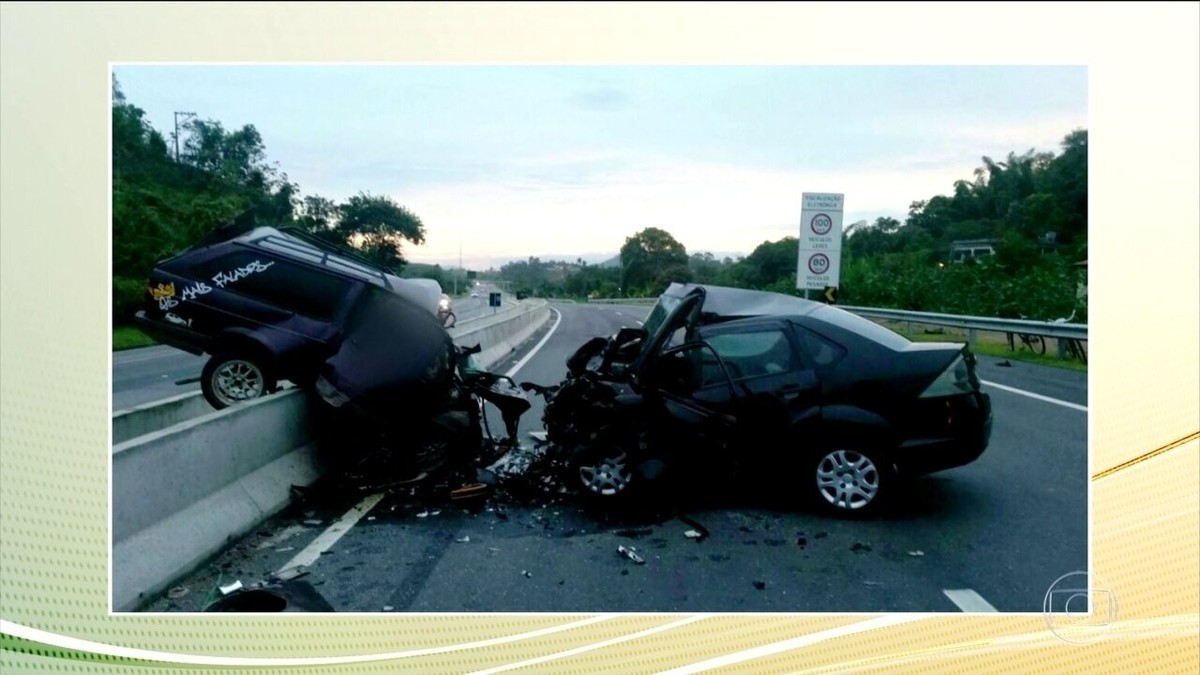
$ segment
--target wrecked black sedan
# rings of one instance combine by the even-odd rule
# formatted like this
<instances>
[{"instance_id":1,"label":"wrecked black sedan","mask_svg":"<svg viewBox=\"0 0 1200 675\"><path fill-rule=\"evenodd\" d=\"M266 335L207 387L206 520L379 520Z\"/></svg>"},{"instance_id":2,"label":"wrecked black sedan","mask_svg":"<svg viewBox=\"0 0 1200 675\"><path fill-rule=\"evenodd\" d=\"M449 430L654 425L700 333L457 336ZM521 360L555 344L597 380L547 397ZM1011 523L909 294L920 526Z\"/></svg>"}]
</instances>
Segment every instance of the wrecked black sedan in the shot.
<instances>
[{"instance_id":1,"label":"wrecked black sedan","mask_svg":"<svg viewBox=\"0 0 1200 675\"><path fill-rule=\"evenodd\" d=\"M565 456L567 483L591 502L615 506L664 482L722 490L741 477L813 502L825 510L844 515L873 512L886 503L902 477L944 470L975 461L988 446L992 423L990 397L981 391L973 355L964 343L915 343L884 327L839 308L781 294L713 286L672 284L660 298L642 328L624 328L615 336L590 340L568 360L568 377L560 386L541 390L547 399L545 418L549 439Z\"/></svg>"}]
</instances>

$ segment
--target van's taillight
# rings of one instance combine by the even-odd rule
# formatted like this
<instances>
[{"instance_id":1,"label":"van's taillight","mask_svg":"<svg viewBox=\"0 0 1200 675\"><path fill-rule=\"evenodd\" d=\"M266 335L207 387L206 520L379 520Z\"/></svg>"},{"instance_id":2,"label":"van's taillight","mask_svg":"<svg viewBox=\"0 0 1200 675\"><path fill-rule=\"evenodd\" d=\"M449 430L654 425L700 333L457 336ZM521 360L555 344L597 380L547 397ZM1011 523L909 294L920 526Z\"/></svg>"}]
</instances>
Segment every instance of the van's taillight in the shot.
<instances>
[{"instance_id":1,"label":"van's taillight","mask_svg":"<svg viewBox=\"0 0 1200 675\"><path fill-rule=\"evenodd\" d=\"M970 371L964 354L960 354L920 395L920 398L930 398L966 394L973 391L970 376Z\"/></svg>"}]
</instances>

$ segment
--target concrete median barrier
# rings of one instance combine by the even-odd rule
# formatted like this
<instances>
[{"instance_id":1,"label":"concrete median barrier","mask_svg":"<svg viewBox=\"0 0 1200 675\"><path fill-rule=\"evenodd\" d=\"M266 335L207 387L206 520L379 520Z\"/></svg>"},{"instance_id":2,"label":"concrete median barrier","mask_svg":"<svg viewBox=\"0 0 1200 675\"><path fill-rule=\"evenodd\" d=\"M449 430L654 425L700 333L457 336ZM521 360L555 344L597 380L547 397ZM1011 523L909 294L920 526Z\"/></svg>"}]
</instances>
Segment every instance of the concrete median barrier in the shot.
<instances>
[{"instance_id":1,"label":"concrete median barrier","mask_svg":"<svg viewBox=\"0 0 1200 675\"><path fill-rule=\"evenodd\" d=\"M308 419L309 396L305 391L293 389L218 411L212 410L197 391L114 414L112 465L112 611L131 612L239 538L288 505L293 485L311 485L323 472ZM479 365L488 369L529 337L549 318L549 303L538 299L464 322L449 332L458 345L480 345Z\"/></svg>"}]
</instances>

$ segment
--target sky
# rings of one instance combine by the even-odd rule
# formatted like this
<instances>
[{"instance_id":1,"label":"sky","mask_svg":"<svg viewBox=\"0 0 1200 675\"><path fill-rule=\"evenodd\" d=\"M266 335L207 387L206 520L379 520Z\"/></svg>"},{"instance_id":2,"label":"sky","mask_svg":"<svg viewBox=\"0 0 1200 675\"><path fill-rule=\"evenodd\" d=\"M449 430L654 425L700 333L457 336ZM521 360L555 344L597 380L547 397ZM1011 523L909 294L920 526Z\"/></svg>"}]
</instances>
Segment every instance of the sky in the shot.
<instances>
[{"instance_id":1,"label":"sky","mask_svg":"<svg viewBox=\"0 0 1200 675\"><path fill-rule=\"evenodd\" d=\"M745 255L764 242L798 235L802 192L844 193L844 224L886 216L903 221L912 202L951 193L956 180L971 180L985 155L1001 162L1010 153L1061 151L1061 140L1074 129L1087 129L1088 74L1085 66L733 66L309 65L199 65L113 64L112 71L126 97L170 141L175 112L192 112L231 131L250 124L261 133L268 159L298 185L301 196L318 195L339 202L360 192L387 196L417 215L426 227L426 243L403 248L408 260L486 270L513 259L601 261L616 255L626 238L650 226L666 230L692 253L708 250L719 257Z\"/></svg>"}]
</instances>

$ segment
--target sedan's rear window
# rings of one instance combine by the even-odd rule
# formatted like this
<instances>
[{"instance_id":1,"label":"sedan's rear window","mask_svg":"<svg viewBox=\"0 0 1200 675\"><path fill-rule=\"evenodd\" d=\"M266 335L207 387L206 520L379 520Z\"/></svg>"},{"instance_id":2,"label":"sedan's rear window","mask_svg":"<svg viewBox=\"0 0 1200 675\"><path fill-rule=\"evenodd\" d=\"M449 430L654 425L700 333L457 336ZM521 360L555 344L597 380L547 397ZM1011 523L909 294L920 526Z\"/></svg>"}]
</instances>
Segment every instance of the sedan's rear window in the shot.
<instances>
[{"instance_id":1,"label":"sedan's rear window","mask_svg":"<svg viewBox=\"0 0 1200 675\"><path fill-rule=\"evenodd\" d=\"M857 334L880 344L892 350L901 350L910 345L911 341L901 335L870 320L845 310L825 306L817 309L809 316L813 318Z\"/></svg>"}]
</instances>

